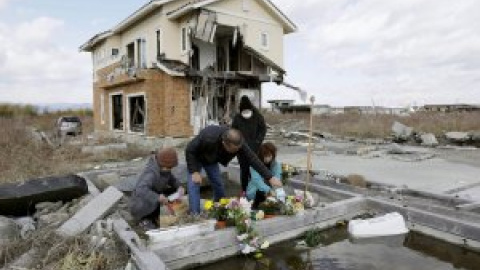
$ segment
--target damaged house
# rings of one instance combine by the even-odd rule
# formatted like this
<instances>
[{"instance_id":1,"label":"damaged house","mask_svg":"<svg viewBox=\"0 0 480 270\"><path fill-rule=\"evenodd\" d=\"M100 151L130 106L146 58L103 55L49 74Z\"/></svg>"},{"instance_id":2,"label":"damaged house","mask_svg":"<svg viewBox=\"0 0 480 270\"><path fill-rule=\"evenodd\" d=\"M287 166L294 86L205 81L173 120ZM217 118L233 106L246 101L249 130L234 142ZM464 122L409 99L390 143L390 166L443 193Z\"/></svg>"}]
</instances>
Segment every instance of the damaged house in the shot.
<instances>
[{"instance_id":1,"label":"damaged house","mask_svg":"<svg viewBox=\"0 0 480 270\"><path fill-rule=\"evenodd\" d=\"M272 82L282 83L285 72L283 65L283 36L296 31L296 27L270 0L152 0L110 30L97 34L80 47L82 51L91 52L93 63L94 126L96 131L114 131L155 136L185 137L193 135L206 125L228 123L232 118L242 95L248 95L255 105L260 106L262 82Z\"/></svg>"}]
</instances>

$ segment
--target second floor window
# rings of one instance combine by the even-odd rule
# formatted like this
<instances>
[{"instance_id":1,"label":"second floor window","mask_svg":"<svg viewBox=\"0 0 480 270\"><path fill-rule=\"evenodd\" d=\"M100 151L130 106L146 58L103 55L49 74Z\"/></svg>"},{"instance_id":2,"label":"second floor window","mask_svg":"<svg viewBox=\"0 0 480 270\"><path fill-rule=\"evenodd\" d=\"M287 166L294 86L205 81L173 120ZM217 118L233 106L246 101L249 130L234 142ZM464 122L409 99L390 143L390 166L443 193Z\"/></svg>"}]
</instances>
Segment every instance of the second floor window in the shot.
<instances>
[{"instance_id":1,"label":"second floor window","mask_svg":"<svg viewBox=\"0 0 480 270\"><path fill-rule=\"evenodd\" d=\"M146 40L144 39L137 39L138 57L137 55L138 63L138 67L141 68L146 68Z\"/></svg>"},{"instance_id":2,"label":"second floor window","mask_svg":"<svg viewBox=\"0 0 480 270\"><path fill-rule=\"evenodd\" d=\"M269 40L268 33L264 32L262 32L261 35L261 47L264 49L268 49L269 47Z\"/></svg>"},{"instance_id":3,"label":"second floor window","mask_svg":"<svg viewBox=\"0 0 480 270\"><path fill-rule=\"evenodd\" d=\"M182 52L186 52L188 47L188 43L187 45L188 39L188 34L187 29L186 27L182 27L181 32L181 48Z\"/></svg>"},{"instance_id":4,"label":"second floor window","mask_svg":"<svg viewBox=\"0 0 480 270\"><path fill-rule=\"evenodd\" d=\"M156 50L157 60L160 59L161 55L161 32L162 31L158 30L156 32Z\"/></svg>"}]
</instances>

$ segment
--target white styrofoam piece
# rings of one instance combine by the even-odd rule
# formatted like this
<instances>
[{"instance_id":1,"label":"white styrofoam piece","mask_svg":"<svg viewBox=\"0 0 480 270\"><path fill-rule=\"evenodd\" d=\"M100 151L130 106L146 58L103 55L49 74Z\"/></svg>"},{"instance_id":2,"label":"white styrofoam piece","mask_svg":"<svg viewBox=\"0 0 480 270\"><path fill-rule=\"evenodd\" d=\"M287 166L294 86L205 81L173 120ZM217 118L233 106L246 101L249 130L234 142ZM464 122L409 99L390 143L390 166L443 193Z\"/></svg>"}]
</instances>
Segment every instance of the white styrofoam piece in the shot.
<instances>
[{"instance_id":1,"label":"white styrofoam piece","mask_svg":"<svg viewBox=\"0 0 480 270\"><path fill-rule=\"evenodd\" d=\"M404 219L402 215L396 212L392 212L385 215L369 219L361 220L351 220L348 225L348 231L351 236L355 238L375 237L384 236L394 235L405 234L409 231L407 227Z\"/></svg>"},{"instance_id":2,"label":"white styrofoam piece","mask_svg":"<svg viewBox=\"0 0 480 270\"><path fill-rule=\"evenodd\" d=\"M149 245L156 244L161 242L166 243L171 242L172 240L185 238L207 233L215 230L216 220L207 220L200 223L184 226L172 226L165 228L158 229L145 231L149 238Z\"/></svg>"},{"instance_id":3,"label":"white styrofoam piece","mask_svg":"<svg viewBox=\"0 0 480 270\"><path fill-rule=\"evenodd\" d=\"M169 195L167 199L171 202L176 200L180 198L180 194L178 191L174 193L170 195Z\"/></svg>"}]
</instances>

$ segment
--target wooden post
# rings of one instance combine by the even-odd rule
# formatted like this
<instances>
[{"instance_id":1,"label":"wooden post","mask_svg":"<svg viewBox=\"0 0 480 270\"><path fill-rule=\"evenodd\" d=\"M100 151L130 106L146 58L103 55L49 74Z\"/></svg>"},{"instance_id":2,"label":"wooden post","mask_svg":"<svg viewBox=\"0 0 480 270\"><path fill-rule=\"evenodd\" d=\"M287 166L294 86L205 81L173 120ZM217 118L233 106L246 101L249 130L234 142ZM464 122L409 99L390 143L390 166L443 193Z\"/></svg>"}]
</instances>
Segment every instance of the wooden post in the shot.
<instances>
[{"instance_id":1,"label":"wooden post","mask_svg":"<svg viewBox=\"0 0 480 270\"><path fill-rule=\"evenodd\" d=\"M304 194L304 200L306 199L308 188L310 181L311 174L310 173L312 169L312 164L311 160L312 152L312 144L313 124L313 111L314 107L315 97L312 95L310 98L311 105L310 106L310 114L309 135L308 143L307 158L307 171L305 187Z\"/></svg>"}]
</instances>

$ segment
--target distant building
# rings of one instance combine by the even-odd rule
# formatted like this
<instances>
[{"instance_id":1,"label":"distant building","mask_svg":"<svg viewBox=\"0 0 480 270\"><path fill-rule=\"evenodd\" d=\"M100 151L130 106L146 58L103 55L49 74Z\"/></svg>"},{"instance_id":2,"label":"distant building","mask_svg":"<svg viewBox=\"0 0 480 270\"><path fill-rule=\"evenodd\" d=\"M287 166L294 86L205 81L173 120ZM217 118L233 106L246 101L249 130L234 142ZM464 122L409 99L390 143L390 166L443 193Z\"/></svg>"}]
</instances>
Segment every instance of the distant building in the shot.
<instances>
[{"instance_id":1,"label":"distant building","mask_svg":"<svg viewBox=\"0 0 480 270\"><path fill-rule=\"evenodd\" d=\"M293 105L281 107L279 109L282 114L310 114L311 110L311 106L306 104L302 105ZM330 114L330 109L332 108L328 105L315 105L314 104L312 113L315 115Z\"/></svg>"},{"instance_id":2,"label":"distant building","mask_svg":"<svg viewBox=\"0 0 480 270\"><path fill-rule=\"evenodd\" d=\"M288 107L292 106L294 104L294 100L268 100L267 102L271 104L271 110L272 112L281 113L281 108Z\"/></svg>"},{"instance_id":3,"label":"distant building","mask_svg":"<svg viewBox=\"0 0 480 270\"><path fill-rule=\"evenodd\" d=\"M429 105L424 105L421 111L430 112L442 112L446 113L455 112L465 112L480 111L480 105L459 104L431 104Z\"/></svg>"},{"instance_id":4,"label":"distant building","mask_svg":"<svg viewBox=\"0 0 480 270\"><path fill-rule=\"evenodd\" d=\"M344 108L345 107L331 107L330 110L330 114L343 114L345 113Z\"/></svg>"}]
</instances>

